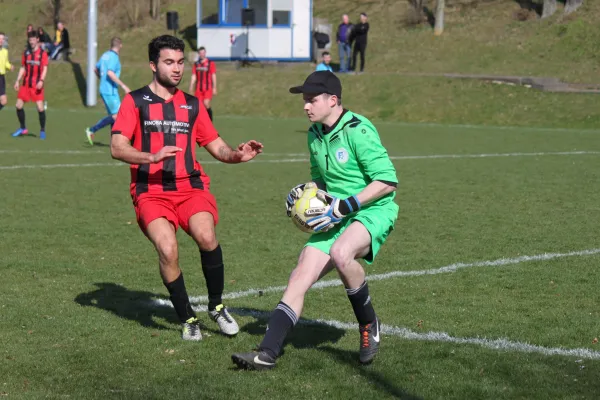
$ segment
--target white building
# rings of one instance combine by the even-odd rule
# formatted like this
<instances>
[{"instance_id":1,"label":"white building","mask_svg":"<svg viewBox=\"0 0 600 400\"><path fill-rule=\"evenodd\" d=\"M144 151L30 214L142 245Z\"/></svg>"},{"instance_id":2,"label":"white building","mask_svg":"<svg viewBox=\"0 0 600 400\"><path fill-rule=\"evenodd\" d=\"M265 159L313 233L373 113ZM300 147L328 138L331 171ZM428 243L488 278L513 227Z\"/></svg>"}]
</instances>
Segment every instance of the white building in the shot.
<instances>
[{"instance_id":1,"label":"white building","mask_svg":"<svg viewBox=\"0 0 600 400\"><path fill-rule=\"evenodd\" d=\"M312 34L313 7L312 0L197 0L197 45L206 47L212 60L239 60L247 57L251 60L296 61L310 61L313 43ZM242 9L254 9L255 25L251 26L244 26L242 22Z\"/></svg>"}]
</instances>

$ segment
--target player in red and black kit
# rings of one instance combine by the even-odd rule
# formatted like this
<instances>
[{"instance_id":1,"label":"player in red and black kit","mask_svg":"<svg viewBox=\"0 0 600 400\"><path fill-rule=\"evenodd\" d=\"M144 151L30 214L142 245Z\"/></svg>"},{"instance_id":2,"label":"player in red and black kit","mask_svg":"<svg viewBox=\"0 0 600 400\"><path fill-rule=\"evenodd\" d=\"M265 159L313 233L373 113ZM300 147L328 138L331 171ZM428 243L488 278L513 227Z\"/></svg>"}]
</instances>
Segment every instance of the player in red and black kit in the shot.
<instances>
[{"instance_id":1,"label":"player in red and black kit","mask_svg":"<svg viewBox=\"0 0 600 400\"><path fill-rule=\"evenodd\" d=\"M189 93L194 93L197 98L202 101L208 112L211 122L213 119L213 114L211 105L212 96L217 94L217 85L216 68L215 63L206 57L206 50L204 47L200 47L198 51L199 60L194 63L192 72L192 76L189 89Z\"/></svg>"},{"instance_id":2,"label":"player in red and black kit","mask_svg":"<svg viewBox=\"0 0 600 400\"><path fill-rule=\"evenodd\" d=\"M48 63L48 54L40 47L38 34L35 30L28 33L28 42L31 47L23 52L21 67L14 88L18 93L16 105L18 119L21 127L12 134L13 138L29 134L25 124L25 113L23 109L24 103L31 101L35 102L38 110L40 126L40 139L46 139L45 129L46 117L44 106L44 81L47 73Z\"/></svg>"},{"instance_id":3,"label":"player in red and black kit","mask_svg":"<svg viewBox=\"0 0 600 400\"><path fill-rule=\"evenodd\" d=\"M171 301L183 327L182 338L186 340L202 340L199 322L191 306L178 262L178 247L176 232L178 225L194 239L199 248L209 299L208 310L210 318L218 324L222 333L232 336L238 333L239 327L222 303L224 284L224 268L221 248L216 238L215 227L218 221L218 213L215 199L209 190L210 180L196 159L195 153L196 143L205 148L214 158L225 163L237 163L249 161L262 152L262 144L252 140L233 149L220 137L211 122L205 109L195 97L176 89L183 76L184 66L184 42L170 35L162 35L149 42L149 59L154 78L150 84L125 96L112 129L111 153L114 158L131 164L131 194L139 226L155 247L159 257L160 274L170 294Z\"/></svg>"}]
</instances>

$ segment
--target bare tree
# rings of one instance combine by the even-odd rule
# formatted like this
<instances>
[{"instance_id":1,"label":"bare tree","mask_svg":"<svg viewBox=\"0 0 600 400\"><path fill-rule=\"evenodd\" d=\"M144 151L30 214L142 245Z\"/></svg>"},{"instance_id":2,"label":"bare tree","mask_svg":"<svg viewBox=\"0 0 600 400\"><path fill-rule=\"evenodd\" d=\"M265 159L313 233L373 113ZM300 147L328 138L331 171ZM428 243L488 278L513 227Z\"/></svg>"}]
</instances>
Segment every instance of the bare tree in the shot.
<instances>
[{"instance_id":1,"label":"bare tree","mask_svg":"<svg viewBox=\"0 0 600 400\"><path fill-rule=\"evenodd\" d=\"M413 18L417 24L423 22L424 18L424 4L425 0L408 0L409 3L413 10L414 14Z\"/></svg>"},{"instance_id":2,"label":"bare tree","mask_svg":"<svg viewBox=\"0 0 600 400\"><path fill-rule=\"evenodd\" d=\"M544 0L543 7L542 18L546 18L549 17L555 13L557 9L557 0Z\"/></svg>"},{"instance_id":3,"label":"bare tree","mask_svg":"<svg viewBox=\"0 0 600 400\"><path fill-rule=\"evenodd\" d=\"M575 11L583 4L583 0L566 0L564 11L564 14L567 15Z\"/></svg>"},{"instance_id":4,"label":"bare tree","mask_svg":"<svg viewBox=\"0 0 600 400\"><path fill-rule=\"evenodd\" d=\"M437 0L437 3L435 17L434 36L438 36L442 35L444 28L444 18L445 0Z\"/></svg>"},{"instance_id":5,"label":"bare tree","mask_svg":"<svg viewBox=\"0 0 600 400\"><path fill-rule=\"evenodd\" d=\"M60 14L61 4L61 0L52 0L53 10L53 21L55 26L57 25L60 20Z\"/></svg>"},{"instance_id":6,"label":"bare tree","mask_svg":"<svg viewBox=\"0 0 600 400\"><path fill-rule=\"evenodd\" d=\"M160 0L150 0L150 11L151 17L155 20L157 20L159 17L160 5Z\"/></svg>"}]
</instances>

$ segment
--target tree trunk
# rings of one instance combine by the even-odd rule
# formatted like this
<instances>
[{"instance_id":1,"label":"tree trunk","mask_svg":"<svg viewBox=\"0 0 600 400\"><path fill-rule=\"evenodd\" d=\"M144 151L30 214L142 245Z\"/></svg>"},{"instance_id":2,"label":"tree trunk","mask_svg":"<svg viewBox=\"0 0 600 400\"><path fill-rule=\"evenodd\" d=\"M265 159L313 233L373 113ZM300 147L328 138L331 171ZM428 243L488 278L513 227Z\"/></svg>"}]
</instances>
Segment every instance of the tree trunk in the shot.
<instances>
[{"instance_id":1,"label":"tree trunk","mask_svg":"<svg viewBox=\"0 0 600 400\"><path fill-rule=\"evenodd\" d=\"M565 6L564 10L564 14L567 15L575 11L583 4L583 0L567 0Z\"/></svg>"},{"instance_id":2,"label":"tree trunk","mask_svg":"<svg viewBox=\"0 0 600 400\"><path fill-rule=\"evenodd\" d=\"M53 15L53 19L55 27L60 20L60 14L61 4L61 0L53 0L53 6L54 10Z\"/></svg>"},{"instance_id":3,"label":"tree trunk","mask_svg":"<svg viewBox=\"0 0 600 400\"><path fill-rule=\"evenodd\" d=\"M444 18L445 0L437 0L437 5L436 10L435 17L434 36L438 36L442 35L444 28Z\"/></svg>"},{"instance_id":4,"label":"tree trunk","mask_svg":"<svg viewBox=\"0 0 600 400\"><path fill-rule=\"evenodd\" d=\"M151 8L150 12L151 16L154 20L157 20L159 18L160 4L160 0L151 0Z\"/></svg>"},{"instance_id":5,"label":"tree trunk","mask_svg":"<svg viewBox=\"0 0 600 400\"><path fill-rule=\"evenodd\" d=\"M557 9L557 0L544 0L543 7L542 18L546 18L549 17L555 13Z\"/></svg>"}]
</instances>

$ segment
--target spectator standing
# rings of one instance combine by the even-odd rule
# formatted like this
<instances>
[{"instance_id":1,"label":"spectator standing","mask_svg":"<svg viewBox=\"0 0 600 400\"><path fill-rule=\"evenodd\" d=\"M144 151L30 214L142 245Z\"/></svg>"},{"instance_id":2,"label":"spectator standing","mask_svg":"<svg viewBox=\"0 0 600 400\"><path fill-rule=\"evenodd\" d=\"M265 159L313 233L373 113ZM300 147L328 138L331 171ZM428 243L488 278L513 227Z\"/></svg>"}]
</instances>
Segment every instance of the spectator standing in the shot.
<instances>
[{"instance_id":1,"label":"spectator standing","mask_svg":"<svg viewBox=\"0 0 600 400\"><path fill-rule=\"evenodd\" d=\"M326 51L322 53L322 62L316 66L316 70L314 71L328 71L333 72L333 70L331 66L330 65L331 60L331 56L329 52Z\"/></svg>"},{"instance_id":2,"label":"spectator standing","mask_svg":"<svg viewBox=\"0 0 600 400\"><path fill-rule=\"evenodd\" d=\"M353 26L349 21L348 15L344 14L342 17L342 23L338 27L336 37L338 46L340 63L340 68L339 72L347 72L350 66L351 46L350 38Z\"/></svg>"},{"instance_id":3,"label":"spectator standing","mask_svg":"<svg viewBox=\"0 0 600 400\"><path fill-rule=\"evenodd\" d=\"M360 69L360 73L364 72L365 60L365 55L367 44L367 37L369 29L368 17L366 13L360 13L360 23L355 25L352 30L351 35L350 42L354 42L354 47L352 57L352 65L351 69L356 72L356 58L358 53L360 53L360 58L361 64Z\"/></svg>"}]
</instances>

